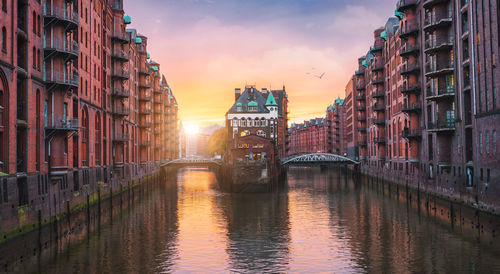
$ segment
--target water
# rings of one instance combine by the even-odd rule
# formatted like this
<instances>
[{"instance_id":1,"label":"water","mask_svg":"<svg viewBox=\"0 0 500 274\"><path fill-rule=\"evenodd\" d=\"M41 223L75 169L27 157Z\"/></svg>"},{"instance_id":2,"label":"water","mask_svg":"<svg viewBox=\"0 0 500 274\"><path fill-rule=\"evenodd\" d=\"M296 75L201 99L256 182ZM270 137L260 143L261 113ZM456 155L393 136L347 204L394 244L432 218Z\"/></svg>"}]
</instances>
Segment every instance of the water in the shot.
<instances>
[{"instance_id":1,"label":"water","mask_svg":"<svg viewBox=\"0 0 500 274\"><path fill-rule=\"evenodd\" d=\"M404 201L388 197L368 186L344 177L339 170L321 170L317 168L291 168L288 174L288 187L276 193L264 194L229 194L218 191L215 176L207 170L186 169L179 172L176 187L155 189L79 243L71 243L70 247L43 255L36 264L23 266L22 270L46 273L155 273L178 272L271 272L400 273L414 272L423 273L500 273L500 245L477 240L476 235L470 235L410 206Z\"/></svg>"}]
</instances>

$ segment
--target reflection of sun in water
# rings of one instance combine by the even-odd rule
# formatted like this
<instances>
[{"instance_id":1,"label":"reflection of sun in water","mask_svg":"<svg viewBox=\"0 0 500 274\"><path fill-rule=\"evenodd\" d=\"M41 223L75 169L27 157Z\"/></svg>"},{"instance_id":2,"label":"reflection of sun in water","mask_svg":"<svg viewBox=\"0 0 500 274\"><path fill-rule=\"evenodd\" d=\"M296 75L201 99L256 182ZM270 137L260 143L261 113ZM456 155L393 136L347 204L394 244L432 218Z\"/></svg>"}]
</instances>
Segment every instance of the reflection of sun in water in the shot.
<instances>
[{"instance_id":1,"label":"reflection of sun in water","mask_svg":"<svg viewBox=\"0 0 500 274\"><path fill-rule=\"evenodd\" d=\"M184 129L186 133L186 134L190 135L194 135L198 134L199 130L199 126L196 123L192 122L186 122L184 125Z\"/></svg>"}]
</instances>

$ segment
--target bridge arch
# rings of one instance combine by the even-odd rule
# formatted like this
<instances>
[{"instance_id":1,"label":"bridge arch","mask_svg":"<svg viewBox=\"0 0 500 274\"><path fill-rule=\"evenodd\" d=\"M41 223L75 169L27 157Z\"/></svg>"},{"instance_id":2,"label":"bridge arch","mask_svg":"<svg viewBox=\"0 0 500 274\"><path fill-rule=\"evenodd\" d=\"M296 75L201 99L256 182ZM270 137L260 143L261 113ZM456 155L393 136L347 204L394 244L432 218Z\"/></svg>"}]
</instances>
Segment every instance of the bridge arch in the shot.
<instances>
[{"instance_id":1,"label":"bridge arch","mask_svg":"<svg viewBox=\"0 0 500 274\"><path fill-rule=\"evenodd\" d=\"M350 164L354 164L356 165L360 163L347 157L335 154L327 153L308 153L310 154L293 155L289 157L285 158L281 161L282 165L299 164L304 164L325 163L335 163Z\"/></svg>"}]
</instances>

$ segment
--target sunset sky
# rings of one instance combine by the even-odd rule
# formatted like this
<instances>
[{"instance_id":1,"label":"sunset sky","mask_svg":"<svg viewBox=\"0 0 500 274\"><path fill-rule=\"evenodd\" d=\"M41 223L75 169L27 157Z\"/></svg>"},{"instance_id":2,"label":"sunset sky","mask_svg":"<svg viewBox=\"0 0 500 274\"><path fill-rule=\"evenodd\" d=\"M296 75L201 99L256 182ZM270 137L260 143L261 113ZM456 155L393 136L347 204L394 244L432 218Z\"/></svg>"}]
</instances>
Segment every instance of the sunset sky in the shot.
<instances>
[{"instance_id":1,"label":"sunset sky","mask_svg":"<svg viewBox=\"0 0 500 274\"><path fill-rule=\"evenodd\" d=\"M384 25L388 17L394 14L397 0L180 0L125 0L124 7L126 13L132 17L132 23L129 27L148 37L148 50L153 60L161 64L161 68L174 92L179 104L180 118L185 122L196 122L200 125L223 122L225 113L234 101L234 88L243 87L247 84L256 84L259 89L263 87L279 89L284 83L289 97L290 121L298 121L324 115L326 107L338 96L343 97L346 83L355 70L358 57L365 54L373 40L373 30ZM322 80L311 75L318 74L326 73Z\"/></svg>"}]
</instances>

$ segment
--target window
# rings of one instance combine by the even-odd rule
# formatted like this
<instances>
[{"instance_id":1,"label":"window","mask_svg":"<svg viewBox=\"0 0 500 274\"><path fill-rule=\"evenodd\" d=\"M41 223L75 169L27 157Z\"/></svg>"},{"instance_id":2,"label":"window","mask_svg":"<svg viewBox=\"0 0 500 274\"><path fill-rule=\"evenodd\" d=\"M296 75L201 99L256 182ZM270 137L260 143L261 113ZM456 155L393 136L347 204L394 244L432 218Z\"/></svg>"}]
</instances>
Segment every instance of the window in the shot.
<instances>
[{"instance_id":1,"label":"window","mask_svg":"<svg viewBox=\"0 0 500 274\"><path fill-rule=\"evenodd\" d=\"M497 140L496 135L496 131L495 129L492 133L492 154L496 154L497 150L497 146L496 142Z\"/></svg>"},{"instance_id":2,"label":"window","mask_svg":"<svg viewBox=\"0 0 500 274\"><path fill-rule=\"evenodd\" d=\"M485 150L486 154L489 154L489 134L487 131L485 134Z\"/></svg>"},{"instance_id":3,"label":"window","mask_svg":"<svg viewBox=\"0 0 500 274\"><path fill-rule=\"evenodd\" d=\"M7 31L5 27L3 27L2 30L2 42L1 40L2 47L2 51L6 53L7 51Z\"/></svg>"},{"instance_id":4,"label":"window","mask_svg":"<svg viewBox=\"0 0 500 274\"><path fill-rule=\"evenodd\" d=\"M2 10L5 12L7 12L7 0L2 0Z\"/></svg>"},{"instance_id":5,"label":"window","mask_svg":"<svg viewBox=\"0 0 500 274\"><path fill-rule=\"evenodd\" d=\"M32 52L32 61L33 65L32 63L33 68L37 68L37 54L36 49L37 48L33 47Z\"/></svg>"},{"instance_id":6,"label":"window","mask_svg":"<svg viewBox=\"0 0 500 274\"><path fill-rule=\"evenodd\" d=\"M483 153L482 144L482 133L480 133L479 136L479 153L481 154Z\"/></svg>"},{"instance_id":7,"label":"window","mask_svg":"<svg viewBox=\"0 0 500 274\"><path fill-rule=\"evenodd\" d=\"M37 33L37 25L36 14L34 10L32 15L33 27L33 31L36 35Z\"/></svg>"}]
</instances>

